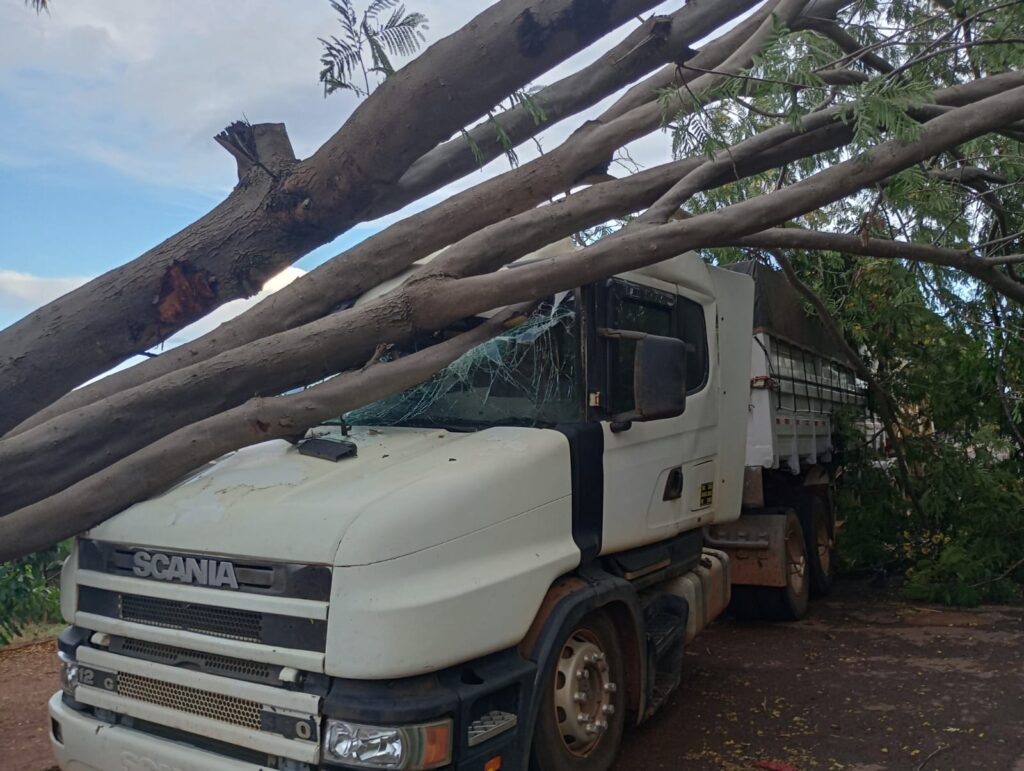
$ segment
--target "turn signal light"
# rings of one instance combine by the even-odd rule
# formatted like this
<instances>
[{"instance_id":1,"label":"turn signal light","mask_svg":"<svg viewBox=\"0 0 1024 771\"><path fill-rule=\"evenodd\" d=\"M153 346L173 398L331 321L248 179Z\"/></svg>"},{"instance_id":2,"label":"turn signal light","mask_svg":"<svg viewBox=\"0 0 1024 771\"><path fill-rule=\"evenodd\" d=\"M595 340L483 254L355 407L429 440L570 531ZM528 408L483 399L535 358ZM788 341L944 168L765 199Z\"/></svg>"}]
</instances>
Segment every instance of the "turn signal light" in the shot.
<instances>
[{"instance_id":1,"label":"turn signal light","mask_svg":"<svg viewBox=\"0 0 1024 771\"><path fill-rule=\"evenodd\" d=\"M426 726L421 730L424 742L420 763L422 768L431 768L447 764L450 760L451 755L452 739L451 735L452 725L450 721L445 721Z\"/></svg>"}]
</instances>

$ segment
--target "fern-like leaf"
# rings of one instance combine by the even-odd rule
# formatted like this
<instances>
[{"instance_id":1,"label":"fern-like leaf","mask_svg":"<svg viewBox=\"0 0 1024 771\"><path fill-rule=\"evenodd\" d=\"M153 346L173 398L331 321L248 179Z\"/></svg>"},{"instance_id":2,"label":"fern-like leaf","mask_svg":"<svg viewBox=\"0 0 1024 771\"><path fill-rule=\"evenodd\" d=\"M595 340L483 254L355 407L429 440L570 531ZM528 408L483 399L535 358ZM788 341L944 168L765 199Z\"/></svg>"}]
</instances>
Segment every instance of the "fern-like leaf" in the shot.
<instances>
[{"instance_id":1,"label":"fern-like leaf","mask_svg":"<svg viewBox=\"0 0 1024 771\"><path fill-rule=\"evenodd\" d=\"M370 23L376 22L380 14L394 7L400 3L400 0L373 0L367 8L364 14L364 21Z\"/></svg>"},{"instance_id":2,"label":"fern-like leaf","mask_svg":"<svg viewBox=\"0 0 1024 771\"><path fill-rule=\"evenodd\" d=\"M423 14L414 12L406 14L404 5L397 7L387 22L376 30L377 36L391 55L410 56L416 53L426 39L422 30L427 29L427 19Z\"/></svg>"}]
</instances>

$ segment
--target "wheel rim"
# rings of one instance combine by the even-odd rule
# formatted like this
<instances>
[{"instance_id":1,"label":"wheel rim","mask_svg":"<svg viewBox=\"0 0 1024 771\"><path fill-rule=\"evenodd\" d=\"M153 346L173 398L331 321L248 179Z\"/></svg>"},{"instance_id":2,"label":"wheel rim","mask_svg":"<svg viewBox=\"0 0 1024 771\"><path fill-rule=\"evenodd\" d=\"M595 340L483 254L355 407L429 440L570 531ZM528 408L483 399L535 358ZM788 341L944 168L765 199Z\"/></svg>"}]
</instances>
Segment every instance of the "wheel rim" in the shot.
<instances>
[{"instance_id":1,"label":"wheel rim","mask_svg":"<svg viewBox=\"0 0 1024 771\"><path fill-rule=\"evenodd\" d=\"M798 596L803 593L806 580L806 557L802 535L798 527L791 525L787 530L786 544L787 578L789 586L793 593Z\"/></svg>"},{"instance_id":2,"label":"wheel rim","mask_svg":"<svg viewBox=\"0 0 1024 771\"><path fill-rule=\"evenodd\" d=\"M615 712L614 697L618 686L611 679L611 673L600 640L588 629L579 629L571 634L561 650L554 680L554 705L558 731L567 750L575 756L585 756L595 748L607 732L609 719Z\"/></svg>"},{"instance_id":3,"label":"wheel rim","mask_svg":"<svg viewBox=\"0 0 1024 771\"><path fill-rule=\"evenodd\" d=\"M815 518L815 539L818 561L821 572L825 577L831 574L831 556L833 544L827 523L822 515Z\"/></svg>"}]
</instances>

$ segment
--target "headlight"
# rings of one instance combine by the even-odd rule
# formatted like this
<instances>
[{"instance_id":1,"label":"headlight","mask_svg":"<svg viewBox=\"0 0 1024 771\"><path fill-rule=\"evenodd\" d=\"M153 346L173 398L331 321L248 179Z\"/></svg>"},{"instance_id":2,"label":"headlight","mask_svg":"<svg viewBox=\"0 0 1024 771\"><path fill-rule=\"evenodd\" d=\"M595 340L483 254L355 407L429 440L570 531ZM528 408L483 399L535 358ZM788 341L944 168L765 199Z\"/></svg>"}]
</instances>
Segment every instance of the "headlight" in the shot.
<instances>
[{"instance_id":1,"label":"headlight","mask_svg":"<svg viewBox=\"0 0 1024 771\"><path fill-rule=\"evenodd\" d=\"M61 687L64 693L73 698L75 694L75 689L78 684L78 678L79 666L76 661L66 654L62 652L58 652L58 656L60 660L59 676Z\"/></svg>"},{"instance_id":2,"label":"headlight","mask_svg":"<svg viewBox=\"0 0 1024 771\"><path fill-rule=\"evenodd\" d=\"M327 719L323 740L325 760L363 768L415 771L437 768L451 763L452 720L445 720L426 724L396 727L386 727L367 725L338 720Z\"/></svg>"}]
</instances>

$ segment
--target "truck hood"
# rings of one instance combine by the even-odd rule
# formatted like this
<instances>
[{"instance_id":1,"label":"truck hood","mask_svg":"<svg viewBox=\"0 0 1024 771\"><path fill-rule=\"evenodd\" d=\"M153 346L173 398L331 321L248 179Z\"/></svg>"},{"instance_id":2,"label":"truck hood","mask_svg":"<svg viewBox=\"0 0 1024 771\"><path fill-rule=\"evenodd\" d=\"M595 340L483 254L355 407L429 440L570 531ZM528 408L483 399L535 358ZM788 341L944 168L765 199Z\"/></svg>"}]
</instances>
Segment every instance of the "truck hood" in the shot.
<instances>
[{"instance_id":1,"label":"truck hood","mask_svg":"<svg viewBox=\"0 0 1024 771\"><path fill-rule=\"evenodd\" d=\"M356 428L348 438L358 446L358 455L334 462L301 455L294 445L277 440L234 452L208 465L160 495L133 506L87 533L88 538L135 546L336 566L364 565L404 556L480 530L570 494L569 445L558 431L499 426L470 434L423 428Z\"/></svg>"}]
</instances>

